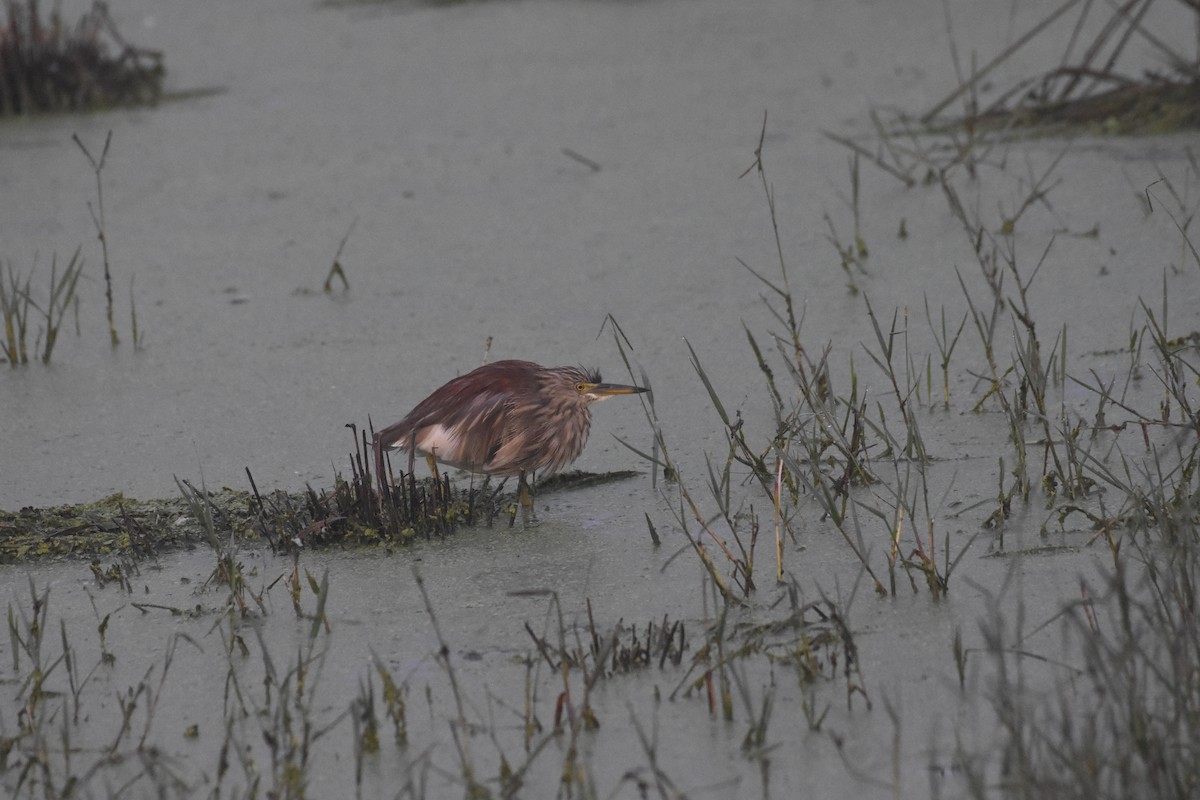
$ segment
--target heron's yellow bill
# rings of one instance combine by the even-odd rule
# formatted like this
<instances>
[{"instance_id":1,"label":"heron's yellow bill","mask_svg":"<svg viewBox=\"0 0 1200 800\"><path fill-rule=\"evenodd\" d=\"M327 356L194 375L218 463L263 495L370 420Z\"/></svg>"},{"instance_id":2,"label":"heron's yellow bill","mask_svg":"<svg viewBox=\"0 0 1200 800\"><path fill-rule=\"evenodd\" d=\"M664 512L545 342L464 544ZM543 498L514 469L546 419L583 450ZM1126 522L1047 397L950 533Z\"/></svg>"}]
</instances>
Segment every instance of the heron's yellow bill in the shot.
<instances>
[{"instance_id":1,"label":"heron's yellow bill","mask_svg":"<svg viewBox=\"0 0 1200 800\"><path fill-rule=\"evenodd\" d=\"M598 398L604 398L612 396L633 394L646 392L647 389L635 386L605 383L588 384L582 393L594 396Z\"/></svg>"}]
</instances>

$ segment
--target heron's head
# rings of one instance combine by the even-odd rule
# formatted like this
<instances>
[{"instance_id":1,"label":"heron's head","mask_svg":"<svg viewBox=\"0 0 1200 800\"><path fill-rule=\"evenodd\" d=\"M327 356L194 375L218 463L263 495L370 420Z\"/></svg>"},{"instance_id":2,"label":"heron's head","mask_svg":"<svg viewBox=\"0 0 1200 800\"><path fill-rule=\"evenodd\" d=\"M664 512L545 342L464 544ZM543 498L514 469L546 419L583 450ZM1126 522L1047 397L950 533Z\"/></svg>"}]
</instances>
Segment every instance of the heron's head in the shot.
<instances>
[{"instance_id":1,"label":"heron's head","mask_svg":"<svg viewBox=\"0 0 1200 800\"><path fill-rule=\"evenodd\" d=\"M598 371L576 367L564 367L556 371L562 382L563 389L572 393L585 405L604 400L613 396L641 393L648 390L641 387L607 383L603 382Z\"/></svg>"}]
</instances>

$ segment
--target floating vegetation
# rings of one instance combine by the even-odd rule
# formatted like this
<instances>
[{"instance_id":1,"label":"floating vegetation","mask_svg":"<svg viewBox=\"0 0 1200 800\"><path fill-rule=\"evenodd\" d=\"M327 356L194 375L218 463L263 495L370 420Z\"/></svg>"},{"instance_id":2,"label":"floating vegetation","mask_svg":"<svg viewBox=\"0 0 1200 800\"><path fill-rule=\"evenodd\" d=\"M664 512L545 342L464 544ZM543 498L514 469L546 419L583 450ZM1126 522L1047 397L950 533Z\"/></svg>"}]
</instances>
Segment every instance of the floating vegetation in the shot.
<instances>
[{"instance_id":1,"label":"floating vegetation","mask_svg":"<svg viewBox=\"0 0 1200 800\"><path fill-rule=\"evenodd\" d=\"M28 562L57 557L144 557L163 550L208 544L212 534L284 549L340 543L394 542L453 530L459 515L457 508L463 493L456 490L440 503L430 502L432 480L418 483L417 499L412 507L416 517L402 515L398 519L409 524L391 529L381 528L377 511L364 518L357 513L353 485L339 479L332 491L276 492L265 494L229 489L209 492L182 481L185 494L175 498L145 500L129 499L118 493L94 503L43 508L28 507L16 512L0 511L0 564ZM206 512L195 514L197 506Z\"/></svg>"},{"instance_id":2,"label":"floating vegetation","mask_svg":"<svg viewBox=\"0 0 1200 800\"><path fill-rule=\"evenodd\" d=\"M65 24L57 10L43 20L37 0L28 0L24 3L5 0L6 21L0 27L0 117L48 112L83 111L119 106L154 104L160 99L165 69L161 52L132 46L123 39L109 14L106 4L97 0L73 27Z\"/></svg>"},{"instance_id":3,"label":"floating vegetation","mask_svg":"<svg viewBox=\"0 0 1200 800\"><path fill-rule=\"evenodd\" d=\"M27 563L56 558L144 558L166 550L210 544L216 539L258 543L288 553L307 547L394 545L418 539L442 538L464 525L493 525L498 517L506 527L517 504L515 492L506 492L506 483L493 484L488 480L459 487L445 473L437 479L400 475L394 482L388 498L382 505L370 472L355 471L348 480L338 475L331 489L260 493L247 469L251 490L207 491L182 480L180 497L145 500L128 498L118 493L92 503L0 512L0 564ZM599 475L572 470L539 484L543 494L628 478L637 473L621 472Z\"/></svg>"},{"instance_id":4,"label":"floating vegetation","mask_svg":"<svg viewBox=\"0 0 1200 800\"><path fill-rule=\"evenodd\" d=\"M167 548L194 545L207 541L201 521L190 515L187 500L182 497L146 501L132 499L118 493L92 503L43 508L27 507L15 512L0 510L0 564L23 563L57 557L97 558L122 556L145 557ZM251 524L256 518L249 509L249 493L226 489L206 496L211 509L227 528L245 536L256 534Z\"/></svg>"}]
</instances>

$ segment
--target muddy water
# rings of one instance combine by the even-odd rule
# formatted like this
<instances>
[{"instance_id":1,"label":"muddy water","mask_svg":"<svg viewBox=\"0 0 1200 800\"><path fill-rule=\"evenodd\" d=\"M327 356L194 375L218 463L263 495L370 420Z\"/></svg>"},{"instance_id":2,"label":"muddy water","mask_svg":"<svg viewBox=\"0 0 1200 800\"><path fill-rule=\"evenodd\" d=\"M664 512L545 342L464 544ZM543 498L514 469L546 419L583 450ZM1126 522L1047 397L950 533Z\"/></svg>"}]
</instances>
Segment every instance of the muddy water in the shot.
<instances>
[{"instance_id":1,"label":"muddy water","mask_svg":"<svg viewBox=\"0 0 1200 800\"><path fill-rule=\"evenodd\" d=\"M672 511L680 505L671 489L612 437L649 449L652 435L639 406L619 398L596 409L593 439L578 466L593 471L642 467L646 476L542 500L536 529L466 531L389 553L302 553L300 564L317 580L328 570L327 627L297 616L283 582L290 559L248 550L240 555L252 592L263 594L247 622L223 612L229 591L208 581L215 559L205 550L165 556L100 589L84 564L3 569L4 600L18 613L32 608L26 571L39 592L50 587L47 653L60 650L59 618L84 672L101 662L82 692L73 770L101 762L90 791L128 781L193 797L279 775L269 743L289 671L306 664L306 694L293 716L309 720L311 797L344 795L355 784L356 733L350 711L371 679L380 723L380 754L364 757L363 796L457 796L468 772L498 793L501 763L522 766L525 797L551 796L567 768L601 797L672 786L691 797L962 795L967 790L953 754L956 739L984 753L997 743L979 621L1025 617L1021 649L1067 659L1053 620L1063 604L1100 583L1107 556L1084 526L1062 529L1037 500L1018 509L1002 540L982 523L994 509L1008 425L993 403L970 413L986 389L979 337L968 323L951 375L952 409L927 402L938 393L937 352L923 312L944 308L952 326L968 311L955 267L976 298L984 292L974 254L938 187L905 188L863 162L859 223L872 253L849 291L823 217L849 242L854 228L846 150L822 138L821 129L866 131L870 104L925 109L954 87L940 3L479 3L427 8L406 3L330 7L273 1L200 10L198 5L127 2L113 9L127 38L165 50L174 89L220 90L155 109L0 125L0 250L20 268L85 245L80 337L65 337L49 365L18 370L0 379L0 507L87 501L115 492L162 497L175 491L173 475L242 488L249 466L262 489L329 485L351 439L344 424L393 421L438 384L490 357L592 364L621 380L621 361L609 332L596 336L611 313L627 333L651 384L671 452L706 515L716 512L705 491L706 452L722 460L726 444L718 416L689 362L686 337L730 412L740 412L757 448L774 433L768 396L741 326L766 342L778 328L760 298L766 288L736 264L777 277L777 253L762 188L751 171L764 108L770 113L762 149L808 348L828 344L837 392L848 392L852 376L871 403L888 396L865 348L876 348L865 299L887 328L895 311L920 373L932 353L932 390L918 419L936 461L928 474L939 538L948 533L953 554L970 547L939 601L902 575L896 596L878 600L857 557L811 503L799 515L783 566L800 604L828 599L846 618L857 648L856 674L822 650L823 675L810 689L793 664L761 657L739 663L730 722L710 712L703 688L686 694L689 667L720 609ZM1048 344L1066 324L1071 372L1123 380L1131 357L1119 352L1140 322L1139 296L1157 310L1166 285L1176 334L1198 328L1200 281L1168 217L1145 213L1142 189L1163 175L1183 185L1189 137L1010 144L988 152L963 195L995 229L1018 209L1047 170L1063 182L1022 216L1014 242L1027 279L1054 237L1030 298ZM542 659L527 629L552 641L682 619L689 637L680 667L654 665L601 680L591 689L599 729L551 734L564 679ZM770 579L771 500L736 470L731 488L762 519L757 593L725 622L752 628L785 619L793 598ZM110 348L104 322L99 249L93 244L94 177L70 139L77 132L92 148L114 131L102 179L121 346ZM959 48L991 46L1037 18L975 2L955 20ZM406 690L409 746L395 747L373 654ZM0 667L7 686L0 736L18 727L19 675L4 641ZM327 297L320 289L339 244L351 289ZM866 553L881 573L890 526L872 519ZM413 571L423 577L449 653L448 669ZM958 630L970 651L962 692L951 647ZM772 707L763 743L742 747L753 720ZM1068 390L1062 400L1079 414L1093 413L1089 391ZM144 347L128 341L131 280ZM1038 662L1029 679L1048 688L1059 674ZM128 733L121 730L121 700L138 697ZM1060 43L1035 43L1029 61L1058 54ZM582 677L569 674L570 703L582 708ZM303 580L302 613L312 616L318 598ZM1152 379L1130 397L1153 408ZM647 515L665 541L658 549L647 534Z\"/></svg>"}]
</instances>

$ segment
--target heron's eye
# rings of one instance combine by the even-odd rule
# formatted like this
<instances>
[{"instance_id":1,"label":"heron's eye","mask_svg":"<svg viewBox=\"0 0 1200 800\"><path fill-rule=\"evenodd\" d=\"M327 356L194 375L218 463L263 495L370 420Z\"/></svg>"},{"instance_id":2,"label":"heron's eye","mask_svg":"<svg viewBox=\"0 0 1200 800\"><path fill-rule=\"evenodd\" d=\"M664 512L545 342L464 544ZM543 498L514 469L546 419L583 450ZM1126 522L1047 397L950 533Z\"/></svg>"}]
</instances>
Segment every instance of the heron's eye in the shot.
<instances>
[{"instance_id":1,"label":"heron's eye","mask_svg":"<svg viewBox=\"0 0 1200 800\"><path fill-rule=\"evenodd\" d=\"M588 384L581 382L575 384L576 391L582 394L586 392Z\"/></svg>"}]
</instances>

